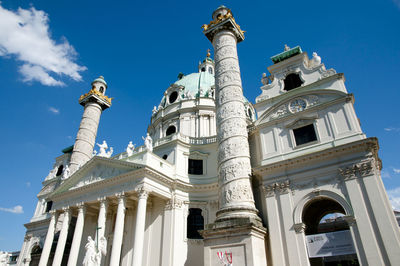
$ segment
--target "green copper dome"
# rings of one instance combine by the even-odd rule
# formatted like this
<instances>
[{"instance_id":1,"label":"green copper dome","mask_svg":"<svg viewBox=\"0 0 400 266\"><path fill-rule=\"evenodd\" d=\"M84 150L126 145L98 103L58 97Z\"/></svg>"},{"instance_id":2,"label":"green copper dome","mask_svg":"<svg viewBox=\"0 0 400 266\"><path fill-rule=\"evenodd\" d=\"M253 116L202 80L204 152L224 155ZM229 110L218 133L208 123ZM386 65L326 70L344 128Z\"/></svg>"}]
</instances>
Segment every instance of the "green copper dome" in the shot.
<instances>
[{"instance_id":1,"label":"green copper dome","mask_svg":"<svg viewBox=\"0 0 400 266\"><path fill-rule=\"evenodd\" d=\"M212 74L207 71L204 72L194 73L184 76L179 80L174 83L174 84L182 86L184 86L185 90L184 88L185 93L189 91L192 96L195 97L198 93L200 89L205 93L213 87L215 83L214 74Z\"/></svg>"}]
</instances>

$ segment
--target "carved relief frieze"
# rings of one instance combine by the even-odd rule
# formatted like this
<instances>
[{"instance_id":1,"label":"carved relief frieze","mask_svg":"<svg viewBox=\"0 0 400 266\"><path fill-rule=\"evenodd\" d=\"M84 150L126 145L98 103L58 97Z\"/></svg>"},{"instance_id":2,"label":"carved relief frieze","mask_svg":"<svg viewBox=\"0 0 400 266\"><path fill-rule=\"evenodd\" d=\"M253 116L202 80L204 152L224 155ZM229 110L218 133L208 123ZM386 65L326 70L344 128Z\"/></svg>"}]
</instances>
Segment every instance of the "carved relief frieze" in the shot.
<instances>
[{"instance_id":1,"label":"carved relief frieze","mask_svg":"<svg viewBox=\"0 0 400 266\"><path fill-rule=\"evenodd\" d=\"M251 188L248 182L238 181L233 184L227 185L224 189L222 200L223 201L223 205L229 204L233 202L240 201L253 201L253 197Z\"/></svg>"},{"instance_id":2,"label":"carved relief frieze","mask_svg":"<svg viewBox=\"0 0 400 266\"><path fill-rule=\"evenodd\" d=\"M243 137L233 137L229 139L220 144L218 151L218 162L222 162L227 159L232 158L239 156L249 156L248 152L249 150L249 146L247 141L243 141Z\"/></svg>"},{"instance_id":3,"label":"carved relief frieze","mask_svg":"<svg viewBox=\"0 0 400 266\"><path fill-rule=\"evenodd\" d=\"M220 61L225 59L226 58L236 58L237 60L237 55L236 48L235 46L228 45L222 46L220 48L215 51L215 61L217 65Z\"/></svg>"},{"instance_id":4,"label":"carved relief frieze","mask_svg":"<svg viewBox=\"0 0 400 266\"><path fill-rule=\"evenodd\" d=\"M229 117L229 118L236 117L244 118L245 116L244 108L243 107L243 103L239 102L231 102L226 104L225 104L218 108L217 119L219 121L220 121Z\"/></svg>"},{"instance_id":5,"label":"carved relief frieze","mask_svg":"<svg viewBox=\"0 0 400 266\"><path fill-rule=\"evenodd\" d=\"M249 177L251 174L251 168L249 160L244 160L240 158L230 160L221 164L221 166L219 170L219 177L225 182L227 182L239 177Z\"/></svg>"},{"instance_id":6,"label":"carved relief frieze","mask_svg":"<svg viewBox=\"0 0 400 266\"><path fill-rule=\"evenodd\" d=\"M230 86L229 89L230 90L224 89L218 92L217 99L218 103L221 105L229 101L240 99L243 97L242 94L242 90L240 86Z\"/></svg>"},{"instance_id":7,"label":"carved relief frieze","mask_svg":"<svg viewBox=\"0 0 400 266\"><path fill-rule=\"evenodd\" d=\"M345 180L353 179L354 178L359 177L363 177L375 174L375 167L374 160L372 159L368 161L367 161L341 168L338 169L339 173L343 178Z\"/></svg>"},{"instance_id":8,"label":"carved relief frieze","mask_svg":"<svg viewBox=\"0 0 400 266\"><path fill-rule=\"evenodd\" d=\"M221 88L225 85L229 85L228 84L232 85L232 84L240 86L241 84L241 80L239 72L233 71L228 71L216 76L215 83L217 87L217 88Z\"/></svg>"},{"instance_id":9,"label":"carved relief frieze","mask_svg":"<svg viewBox=\"0 0 400 266\"><path fill-rule=\"evenodd\" d=\"M227 71L230 71L239 73L240 69L236 59L232 58L228 58L218 63L218 67L216 67L216 76L218 76L223 73Z\"/></svg>"},{"instance_id":10,"label":"carved relief frieze","mask_svg":"<svg viewBox=\"0 0 400 266\"><path fill-rule=\"evenodd\" d=\"M215 50L217 50L224 46L228 45L233 46L237 45L236 44L236 42L234 38L233 39L231 35L222 35L218 38L214 39L214 46Z\"/></svg>"},{"instance_id":11,"label":"carved relief frieze","mask_svg":"<svg viewBox=\"0 0 400 266\"><path fill-rule=\"evenodd\" d=\"M168 200L166 204L164 209L166 210L170 210L180 208L178 209L182 208L183 204L184 204L183 200L178 199L174 194L171 199Z\"/></svg>"},{"instance_id":12,"label":"carved relief frieze","mask_svg":"<svg viewBox=\"0 0 400 266\"><path fill-rule=\"evenodd\" d=\"M247 128L246 130L247 125L245 120L243 119L230 119L228 120L224 120L220 125L218 128L218 132L217 136L218 140L222 140L228 137L240 135L246 137L247 137Z\"/></svg>"}]
</instances>

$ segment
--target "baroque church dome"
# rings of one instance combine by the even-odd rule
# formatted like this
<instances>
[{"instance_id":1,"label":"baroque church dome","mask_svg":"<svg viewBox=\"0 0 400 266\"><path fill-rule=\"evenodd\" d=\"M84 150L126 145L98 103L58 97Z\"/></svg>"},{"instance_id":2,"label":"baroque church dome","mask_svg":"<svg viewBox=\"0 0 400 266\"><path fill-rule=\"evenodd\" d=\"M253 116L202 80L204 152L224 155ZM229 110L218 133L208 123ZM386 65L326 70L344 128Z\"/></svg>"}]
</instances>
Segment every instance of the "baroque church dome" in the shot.
<instances>
[{"instance_id":1,"label":"baroque church dome","mask_svg":"<svg viewBox=\"0 0 400 266\"><path fill-rule=\"evenodd\" d=\"M158 107L154 106L152 113L151 122L148 131L152 138L155 140L161 139L170 135L177 133L194 138L212 137L216 135L215 114L215 95L214 60L208 56L199 64L197 73L193 73L186 75L179 73L178 79L166 89ZM244 97L245 110L249 124L255 121L256 116L252 104Z\"/></svg>"}]
</instances>

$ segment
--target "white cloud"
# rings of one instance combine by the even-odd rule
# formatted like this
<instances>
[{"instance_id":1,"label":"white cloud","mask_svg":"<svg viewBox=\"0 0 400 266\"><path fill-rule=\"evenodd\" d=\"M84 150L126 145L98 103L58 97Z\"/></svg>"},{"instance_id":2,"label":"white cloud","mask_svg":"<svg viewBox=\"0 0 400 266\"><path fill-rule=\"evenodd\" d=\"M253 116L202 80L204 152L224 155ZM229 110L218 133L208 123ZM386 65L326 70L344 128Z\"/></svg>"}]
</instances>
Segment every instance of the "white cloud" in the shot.
<instances>
[{"instance_id":1,"label":"white cloud","mask_svg":"<svg viewBox=\"0 0 400 266\"><path fill-rule=\"evenodd\" d=\"M24 82L38 81L44 85L51 86L61 86L65 84L61 81L50 75L56 74L59 79L61 75L65 75L76 81L82 80L80 71L86 70L86 67L80 66L74 62L77 53L64 37L60 43L56 43L50 36L48 15L44 11L37 10L33 7L29 9L24 9L20 8L16 11L11 11L3 8L0 2L0 56L15 56L17 60L23 63L19 70L23 77Z\"/></svg>"},{"instance_id":2,"label":"white cloud","mask_svg":"<svg viewBox=\"0 0 400 266\"><path fill-rule=\"evenodd\" d=\"M29 187L31 186L31 183L30 182L26 182L26 186Z\"/></svg>"},{"instance_id":3,"label":"white cloud","mask_svg":"<svg viewBox=\"0 0 400 266\"><path fill-rule=\"evenodd\" d=\"M396 132L400 132L400 128L392 127L386 127L388 128L384 128L384 130L389 132L393 131Z\"/></svg>"},{"instance_id":4,"label":"white cloud","mask_svg":"<svg viewBox=\"0 0 400 266\"><path fill-rule=\"evenodd\" d=\"M393 171L397 174L399 174L400 173L400 169L399 169L392 167Z\"/></svg>"},{"instance_id":5,"label":"white cloud","mask_svg":"<svg viewBox=\"0 0 400 266\"><path fill-rule=\"evenodd\" d=\"M0 207L0 211L10 212L11 213L20 214L24 213L23 208L22 206L18 205L12 208L6 208Z\"/></svg>"},{"instance_id":6,"label":"white cloud","mask_svg":"<svg viewBox=\"0 0 400 266\"><path fill-rule=\"evenodd\" d=\"M382 170L381 173L381 177L384 178L391 178L391 176L389 172L385 170Z\"/></svg>"},{"instance_id":7,"label":"white cloud","mask_svg":"<svg viewBox=\"0 0 400 266\"><path fill-rule=\"evenodd\" d=\"M393 0L393 2L400 10L400 0Z\"/></svg>"},{"instance_id":8,"label":"white cloud","mask_svg":"<svg viewBox=\"0 0 400 266\"><path fill-rule=\"evenodd\" d=\"M388 196L394 210L400 210L400 187L398 187L387 191Z\"/></svg>"},{"instance_id":9,"label":"white cloud","mask_svg":"<svg viewBox=\"0 0 400 266\"><path fill-rule=\"evenodd\" d=\"M60 112L60 110L55 108L56 107L49 107L48 110L54 114L59 114Z\"/></svg>"}]
</instances>

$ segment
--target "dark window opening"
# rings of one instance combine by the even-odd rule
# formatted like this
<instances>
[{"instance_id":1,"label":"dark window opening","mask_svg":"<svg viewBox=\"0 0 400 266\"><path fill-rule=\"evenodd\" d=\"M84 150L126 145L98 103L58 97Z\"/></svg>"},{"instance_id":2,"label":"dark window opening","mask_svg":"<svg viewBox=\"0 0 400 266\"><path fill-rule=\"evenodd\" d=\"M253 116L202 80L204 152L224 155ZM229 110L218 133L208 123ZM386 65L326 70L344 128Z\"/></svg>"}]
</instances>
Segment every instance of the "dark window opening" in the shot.
<instances>
[{"instance_id":1,"label":"dark window opening","mask_svg":"<svg viewBox=\"0 0 400 266\"><path fill-rule=\"evenodd\" d=\"M211 66L210 68L209 66L208 71L210 74L213 74L213 70Z\"/></svg>"},{"instance_id":2,"label":"dark window opening","mask_svg":"<svg viewBox=\"0 0 400 266\"><path fill-rule=\"evenodd\" d=\"M60 176L63 172L63 165L60 165L58 168L56 175L56 176Z\"/></svg>"},{"instance_id":3,"label":"dark window opening","mask_svg":"<svg viewBox=\"0 0 400 266\"><path fill-rule=\"evenodd\" d=\"M198 175L202 175L203 173L203 160L189 159L189 163L188 172L190 174Z\"/></svg>"},{"instance_id":4,"label":"dark window opening","mask_svg":"<svg viewBox=\"0 0 400 266\"><path fill-rule=\"evenodd\" d=\"M192 239L202 239L202 237L198 231L199 230L203 230L204 228L204 219L202 215L201 214L202 210L198 208L190 208L189 210L189 214L187 218L187 238Z\"/></svg>"},{"instance_id":5,"label":"dark window opening","mask_svg":"<svg viewBox=\"0 0 400 266\"><path fill-rule=\"evenodd\" d=\"M248 115L251 120L252 118L252 113L250 107L248 110Z\"/></svg>"},{"instance_id":6,"label":"dark window opening","mask_svg":"<svg viewBox=\"0 0 400 266\"><path fill-rule=\"evenodd\" d=\"M50 211L52 207L53 203L53 201L48 201L46 204L46 212L45 210L46 213Z\"/></svg>"},{"instance_id":7,"label":"dark window opening","mask_svg":"<svg viewBox=\"0 0 400 266\"><path fill-rule=\"evenodd\" d=\"M204 67L200 69L202 70L200 71L205 72L206 70L206 68Z\"/></svg>"},{"instance_id":8,"label":"dark window opening","mask_svg":"<svg viewBox=\"0 0 400 266\"><path fill-rule=\"evenodd\" d=\"M175 102L178 96L178 93L175 91L171 93L169 97L169 102L171 103Z\"/></svg>"},{"instance_id":9,"label":"dark window opening","mask_svg":"<svg viewBox=\"0 0 400 266\"><path fill-rule=\"evenodd\" d=\"M175 133L176 131L176 127L174 126L169 126L166 131L166 136L168 136Z\"/></svg>"},{"instance_id":10,"label":"dark window opening","mask_svg":"<svg viewBox=\"0 0 400 266\"><path fill-rule=\"evenodd\" d=\"M299 75L297 74L292 73L292 74L287 75L284 81L284 90L289 91L296 88L301 86L303 83L303 81L301 80Z\"/></svg>"},{"instance_id":11,"label":"dark window opening","mask_svg":"<svg viewBox=\"0 0 400 266\"><path fill-rule=\"evenodd\" d=\"M166 160L168 157L168 155L166 154L164 155L163 155L162 159Z\"/></svg>"},{"instance_id":12,"label":"dark window opening","mask_svg":"<svg viewBox=\"0 0 400 266\"><path fill-rule=\"evenodd\" d=\"M99 90L100 93L103 93L104 91L104 87L102 85Z\"/></svg>"},{"instance_id":13,"label":"dark window opening","mask_svg":"<svg viewBox=\"0 0 400 266\"><path fill-rule=\"evenodd\" d=\"M315 131L314 126L315 125L311 124L309 125L295 129L293 129L295 140L297 146L300 145L308 143L314 141L318 140L317 139Z\"/></svg>"}]
</instances>

